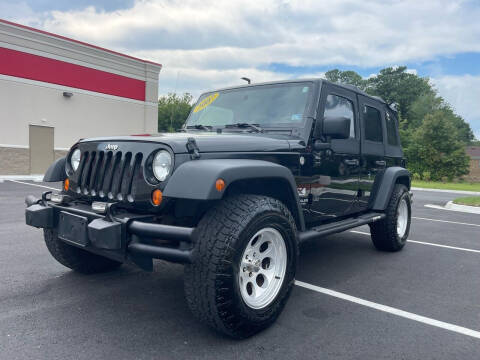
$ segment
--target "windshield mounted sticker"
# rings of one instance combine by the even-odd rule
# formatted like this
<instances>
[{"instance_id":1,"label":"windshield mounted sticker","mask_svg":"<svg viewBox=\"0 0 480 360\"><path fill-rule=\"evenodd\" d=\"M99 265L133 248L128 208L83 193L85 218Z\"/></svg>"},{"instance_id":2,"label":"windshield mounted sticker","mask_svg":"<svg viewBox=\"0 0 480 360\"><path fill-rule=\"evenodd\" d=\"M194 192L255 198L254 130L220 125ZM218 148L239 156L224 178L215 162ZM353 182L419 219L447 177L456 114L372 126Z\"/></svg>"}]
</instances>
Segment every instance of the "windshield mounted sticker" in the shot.
<instances>
[{"instance_id":1,"label":"windshield mounted sticker","mask_svg":"<svg viewBox=\"0 0 480 360\"><path fill-rule=\"evenodd\" d=\"M219 95L218 91L217 93L213 94L208 96L204 99L194 108L193 112L195 113L202 110L207 107L216 100L216 99Z\"/></svg>"}]
</instances>

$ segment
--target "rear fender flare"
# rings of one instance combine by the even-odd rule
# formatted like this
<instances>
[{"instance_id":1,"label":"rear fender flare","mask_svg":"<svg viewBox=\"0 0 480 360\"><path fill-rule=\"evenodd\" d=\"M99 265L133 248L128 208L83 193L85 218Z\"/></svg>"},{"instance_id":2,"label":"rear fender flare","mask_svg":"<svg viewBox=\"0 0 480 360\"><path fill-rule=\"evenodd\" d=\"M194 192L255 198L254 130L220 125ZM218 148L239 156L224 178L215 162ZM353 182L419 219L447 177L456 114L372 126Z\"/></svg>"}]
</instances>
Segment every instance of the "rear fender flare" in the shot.
<instances>
[{"instance_id":1,"label":"rear fender flare","mask_svg":"<svg viewBox=\"0 0 480 360\"><path fill-rule=\"evenodd\" d=\"M387 206L396 183L401 183L406 185L409 191L410 190L411 178L409 171L404 168L400 167L390 167L385 170L383 174L376 179L372 190L373 194L371 198L371 202L369 207L373 210L381 211L385 210Z\"/></svg>"}]
</instances>

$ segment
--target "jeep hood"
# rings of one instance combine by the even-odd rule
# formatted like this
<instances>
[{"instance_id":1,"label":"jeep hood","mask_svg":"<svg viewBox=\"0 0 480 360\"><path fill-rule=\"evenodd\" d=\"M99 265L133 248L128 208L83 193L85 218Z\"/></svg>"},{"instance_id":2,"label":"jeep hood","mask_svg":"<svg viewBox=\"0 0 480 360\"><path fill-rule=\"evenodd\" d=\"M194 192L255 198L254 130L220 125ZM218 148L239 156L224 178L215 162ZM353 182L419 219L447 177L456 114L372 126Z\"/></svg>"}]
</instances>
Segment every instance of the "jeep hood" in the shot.
<instances>
[{"instance_id":1,"label":"jeep hood","mask_svg":"<svg viewBox=\"0 0 480 360\"><path fill-rule=\"evenodd\" d=\"M262 152L289 151L291 148L290 141L296 139L298 144L298 139L288 135L277 135L262 133L255 134L245 133L231 134L233 133L224 133L220 134L207 132L192 133L172 133L156 134L148 136L126 136L104 137L84 139L79 142L100 142L112 145L121 145L121 142L152 142L165 144L171 147L174 153L187 153L186 145L189 138L194 138L201 153L214 152Z\"/></svg>"}]
</instances>

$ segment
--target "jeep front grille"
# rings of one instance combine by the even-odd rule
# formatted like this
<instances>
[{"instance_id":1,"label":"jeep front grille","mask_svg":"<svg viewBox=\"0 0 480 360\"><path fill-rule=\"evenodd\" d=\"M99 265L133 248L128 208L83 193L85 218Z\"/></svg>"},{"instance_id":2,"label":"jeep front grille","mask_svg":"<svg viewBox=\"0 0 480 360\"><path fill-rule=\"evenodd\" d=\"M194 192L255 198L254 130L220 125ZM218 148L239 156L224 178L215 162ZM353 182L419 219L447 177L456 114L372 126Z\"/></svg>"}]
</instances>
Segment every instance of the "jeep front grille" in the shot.
<instances>
[{"instance_id":1,"label":"jeep front grille","mask_svg":"<svg viewBox=\"0 0 480 360\"><path fill-rule=\"evenodd\" d=\"M119 200L133 201L132 190L132 186L135 175L140 173L140 169L143 153L136 153L135 155L131 152L122 153L121 151L114 152L110 151L86 151L82 155L78 170L75 174L77 186L76 193L89 196Z\"/></svg>"}]
</instances>

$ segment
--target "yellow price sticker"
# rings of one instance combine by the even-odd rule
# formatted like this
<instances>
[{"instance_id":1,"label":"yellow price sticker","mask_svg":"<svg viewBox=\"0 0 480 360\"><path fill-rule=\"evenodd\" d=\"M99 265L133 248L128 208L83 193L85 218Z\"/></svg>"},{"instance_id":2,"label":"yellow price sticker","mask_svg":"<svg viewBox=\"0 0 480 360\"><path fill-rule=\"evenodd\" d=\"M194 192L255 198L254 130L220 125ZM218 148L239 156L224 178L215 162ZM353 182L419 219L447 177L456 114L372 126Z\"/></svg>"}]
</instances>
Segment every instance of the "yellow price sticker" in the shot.
<instances>
[{"instance_id":1,"label":"yellow price sticker","mask_svg":"<svg viewBox=\"0 0 480 360\"><path fill-rule=\"evenodd\" d=\"M219 95L219 93L216 93L208 96L204 99L197 105L196 106L193 111L195 113L202 110L214 102Z\"/></svg>"}]
</instances>

